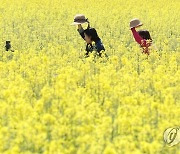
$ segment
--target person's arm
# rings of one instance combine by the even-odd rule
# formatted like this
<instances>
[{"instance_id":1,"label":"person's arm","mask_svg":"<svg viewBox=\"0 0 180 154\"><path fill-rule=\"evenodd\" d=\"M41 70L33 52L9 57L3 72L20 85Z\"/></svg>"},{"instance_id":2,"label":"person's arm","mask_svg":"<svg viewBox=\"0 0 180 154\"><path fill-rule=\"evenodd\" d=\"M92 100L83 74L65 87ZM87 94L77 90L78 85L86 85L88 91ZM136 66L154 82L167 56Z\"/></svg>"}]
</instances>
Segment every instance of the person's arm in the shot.
<instances>
[{"instance_id":1,"label":"person's arm","mask_svg":"<svg viewBox=\"0 0 180 154\"><path fill-rule=\"evenodd\" d=\"M79 24L78 27L77 31L78 31L82 38L85 39L84 32L84 30L81 24Z\"/></svg>"},{"instance_id":2,"label":"person's arm","mask_svg":"<svg viewBox=\"0 0 180 154\"><path fill-rule=\"evenodd\" d=\"M138 44L139 43L141 45L145 45L146 43L146 42L138 33L135 28L136 27L132 28L131 29L131 30L133 34L134 38Z\"/></svg>"}]
</instances>

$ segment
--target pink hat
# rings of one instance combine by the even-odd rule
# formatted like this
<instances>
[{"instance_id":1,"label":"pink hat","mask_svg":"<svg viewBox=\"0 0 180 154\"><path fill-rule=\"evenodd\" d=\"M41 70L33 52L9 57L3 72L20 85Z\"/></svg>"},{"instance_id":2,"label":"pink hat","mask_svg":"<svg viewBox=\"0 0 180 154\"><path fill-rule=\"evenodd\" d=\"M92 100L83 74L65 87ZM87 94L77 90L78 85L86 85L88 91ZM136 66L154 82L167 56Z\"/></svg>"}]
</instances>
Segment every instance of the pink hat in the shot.
<instances>
[{"instance_id":1,"label":"pink hat","mask_svg":"<svg viewBox=\"0 0 180 154\"><path fill-rule=\"evenodd\" d=\"M130 22L130 28L139 27L137 26L142 26L144 24L142 23L141 22L139 19L135 18L136 19L132 19Z\"/></svg>"}]
</instances>

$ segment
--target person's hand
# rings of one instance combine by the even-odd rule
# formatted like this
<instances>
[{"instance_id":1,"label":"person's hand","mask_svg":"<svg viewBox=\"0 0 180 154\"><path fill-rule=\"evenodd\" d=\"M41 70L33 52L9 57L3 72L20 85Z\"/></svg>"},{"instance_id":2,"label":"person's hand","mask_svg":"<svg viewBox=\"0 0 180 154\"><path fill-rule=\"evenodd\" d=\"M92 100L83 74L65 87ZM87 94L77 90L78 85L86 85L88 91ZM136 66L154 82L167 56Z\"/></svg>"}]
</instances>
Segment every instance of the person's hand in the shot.
<instances>
[{"instance_id":1,"label":"person's hand","mask_svg":"<svg viewBox=\"0 0 180 154\"><path fill-rule=\"evenodd\" d=\"M82 25L80 24L78 24L78 29L82 29Z\"/></svg>"},{"instance_id":2,"label":"person's hand","mask_svg":"<svg viewBox=\"0 0 180 154\"><path fill-rule=\"evenodd\" d=\"M90 23L87 17L86 20L87 24L88 22L88 27L86 28L90 28Z\"/></svg>"},{"instance_id":3,"label":"person's hand","mask_svg":"<svg viewBox=\"0 0 180 154\"><path fill-rule=\"evenodd\" d=\"M89 23L90 23L88 19L89 18L86 18L86 22Z\"/></svg>"}]
</instances>

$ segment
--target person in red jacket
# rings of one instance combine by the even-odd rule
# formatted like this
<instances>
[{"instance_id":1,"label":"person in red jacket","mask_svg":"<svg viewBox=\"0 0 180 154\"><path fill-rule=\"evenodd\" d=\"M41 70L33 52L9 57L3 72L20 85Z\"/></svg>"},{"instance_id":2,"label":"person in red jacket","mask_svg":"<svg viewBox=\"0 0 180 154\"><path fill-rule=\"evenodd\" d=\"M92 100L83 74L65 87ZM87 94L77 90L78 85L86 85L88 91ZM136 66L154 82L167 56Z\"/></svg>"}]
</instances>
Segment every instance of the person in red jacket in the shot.
<instances>
[{"instance_id":1,"label":"person in red jacket","mask_svg":"<svg viewBox=\"0 0 180 154\"><path fill-rule=\"evenodd\" d=\"M136 29L138 27L139 27L143 25L140 21L139 19L134 19L130 21L130 27L135 40L136 40L137 43L141 45L140 46L143 48L143 53L144 53L149 55L150 53L149 47L152 45L152 39L150 35L149 31L145 30L141 30L137 32Z\"/></svg>"}]
</instances>

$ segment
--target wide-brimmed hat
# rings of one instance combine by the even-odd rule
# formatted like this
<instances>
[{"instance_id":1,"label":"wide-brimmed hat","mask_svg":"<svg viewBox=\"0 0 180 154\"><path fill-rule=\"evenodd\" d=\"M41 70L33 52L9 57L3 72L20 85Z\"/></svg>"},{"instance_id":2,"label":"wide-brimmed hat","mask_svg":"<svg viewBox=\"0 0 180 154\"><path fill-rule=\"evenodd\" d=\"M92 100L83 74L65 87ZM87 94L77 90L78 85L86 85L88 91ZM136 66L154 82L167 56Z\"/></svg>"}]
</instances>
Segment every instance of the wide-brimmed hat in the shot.
<instances>
[{"instance_id":1,"label":"wide-brimmed hat","mask_svg":"<svg viewBox=\"0 0 180 154\"><path fill-rule=\"evenodd\" d=\"M81 14L77 14L74 18L74 22L70 25L75 25L82 24L86 23L88 21L86 17L84 16L86 15Z\"/></svg>"},{"instance_id":2,"label":"wide-brimmed hat","mask_svg":"<svg viewBox=\"0 0 180 154\"><path fill-rule=\"evenodd\" d=\"M138 27L139 26L143 25L143 24L139 19L135 18L136 19L132 19L130 22L130 28Z\"/></svg>"}]
</instances>

